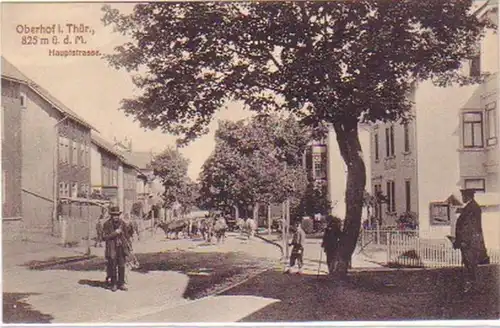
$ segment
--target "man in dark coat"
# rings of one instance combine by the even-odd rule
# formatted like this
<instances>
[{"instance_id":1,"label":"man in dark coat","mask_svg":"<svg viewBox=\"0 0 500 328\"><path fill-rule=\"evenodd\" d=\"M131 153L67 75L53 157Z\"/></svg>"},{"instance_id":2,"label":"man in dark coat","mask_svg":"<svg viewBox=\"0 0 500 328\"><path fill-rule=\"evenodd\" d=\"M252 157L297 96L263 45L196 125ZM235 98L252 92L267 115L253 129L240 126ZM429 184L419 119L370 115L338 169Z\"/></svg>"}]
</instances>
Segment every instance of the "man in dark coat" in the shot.
<instances>
[{"instance_id":1,"label":"man in dark coat","mask_svg":"<svg viewBox=\"0 0 500 328\"><path fill-rule=\"evenodd\" d=\"M321 246L326 254L326 260L329 272L331 273L334 269L333 266L339 243L341 232L341 220L331 215L326 216L327 225L325 229Z\"/></svg>"},{"instance_id":2,"label":"man in dark coat","mask_svg":"<svg viewBox=\"0 0 500 328\"><path fill-rule=\"evenodd\" d=\"M107 261L107 273L110 279L111 288L112 292L118 289L126 291L127 289L125 285L125 269L126 259L130 252L127 231L128 231L126 223L120 218L121 212L118 207L114 206L109 210L110 219L105 222L103 226L103 238L106 242L105 253L105 257Z\"/></svg>"},{"instance_id":3,"label":"man in dark coat","mask_svg":"<svg viewBox=\"0 0 500 328\"><path fill-rule=\"evenodd\" d=\"M482 230L481 211L480 207L474 198L474 190L468 189L462 189L461 192L464 205L457 220L456 224L455 239L453 245L455 249L460 249L462 255L462 259L465 269L465 279L464 292L466 293L472 290L477 278L477 268L478 264L488 263L489 261L487 254Z\"/></svg>"}]
</instances>

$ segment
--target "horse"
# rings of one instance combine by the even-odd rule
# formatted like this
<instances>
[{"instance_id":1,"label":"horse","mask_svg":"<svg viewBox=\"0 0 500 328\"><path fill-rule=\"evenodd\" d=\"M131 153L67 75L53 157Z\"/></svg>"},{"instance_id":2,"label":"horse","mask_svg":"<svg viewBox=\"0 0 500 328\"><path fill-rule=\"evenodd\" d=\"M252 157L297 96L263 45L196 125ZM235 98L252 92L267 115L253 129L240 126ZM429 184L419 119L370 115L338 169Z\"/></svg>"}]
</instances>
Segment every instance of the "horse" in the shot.
<instances>
[{"instance_id":1,"label":"horse","mask_svg":"<svg viewBox=\"0 0 500 328\"><path fill-rule=\"evenodd\" d=\"M179 233L183 231L187 226L187 223L183 221L175 221L170 223L162 222L157 222L154 226L161 228L164 232L167 238L173 233L174 238L172 239L179 239Z\"/></svg>"},{"instance_id":2,"label":"horse","mask_svg":"<svg viewBox=\"0 0 500 328\"><path fill-rule=\"evenodd\" d=\"M211 219L210 218L206 218L201 220L199 229L201 233L204 240L208 242L211 242L211 239L213 235L213 223Z\"/></svg>"},{"instance_id":3,"label":"horse","mask_svg":"<svg viewBox=\"0 0 500 328\"><path fill-rule=\"evenodd\" d=\"M224 242L225 237L225 233L227 229L227 224L224 218L220 217L222 218L217 219L217 220L214 225L214 230L217 241L218 244L220 241Z\"/></svg>"}]
</instances>

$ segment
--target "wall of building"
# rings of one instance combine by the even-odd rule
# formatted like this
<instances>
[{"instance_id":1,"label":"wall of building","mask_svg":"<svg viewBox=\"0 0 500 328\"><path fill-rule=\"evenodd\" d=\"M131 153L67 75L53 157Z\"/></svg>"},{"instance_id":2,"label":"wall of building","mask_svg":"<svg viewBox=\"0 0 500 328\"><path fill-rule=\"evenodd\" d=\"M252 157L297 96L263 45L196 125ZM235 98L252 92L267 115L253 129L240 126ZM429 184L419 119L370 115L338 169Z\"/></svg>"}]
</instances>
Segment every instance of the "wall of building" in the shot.
<instances>
[{"instance_id":1,"label":"wall of building","mask_svg":"<svg viewBox=\"0 0 500 328\"><path fill-rule=\"evenodd\" d=\"M60 183L65 183L69 184L70 192L70 197L76 197L84 190L90 191L91 180L90 157L91 138L90 129L79 124L69 119L67 119L58 126L59 135L68 139L69 141L69 161L67 162L59 161L58 186L60 186ZM76 194L74 194L74 184L76 184ZM81 152L84 148L88 148L88 151Z\"/></svg>"},{"instance_id":2,"label":"wall of building","mask_svg":"<svg viewBox=\"0 0 500 328\"><path fill-rule=\"evenodd\" d=\"M124 179L123 164L119 161L118 168L118 205L123 212L125 213L125 208L124 189Z\"/></svg>"},{"instance_id":3,"label":"wall of building","mask_svg":"<svg viewBox=\"0 0 500 328\"><path fill-rule=\"evenodd\" d=\"M2 111L1 115L2 149L2 177L0 178L2 182L2 219L22 217L21 175L22 171L22 142L21 119L20 88L19 84L7 81L2 79L1 90Z\"/></svg>"},{"instance_id":4,"label":"wall of building","mask_svg":"<svg viewBox=\"0 0 500 328\"><path fill-rule=\"evenodd\" d=\"M381 204L380 209L377 214L381 220L381 224L385 226L393 226L400 215L405 212L414 212L418 214L418 192L417 169L416 126L416 122L412 121L406 125L407 132L403 125L398 123L378 123L373 126L370 131L371 146L370 151L371 173L371 179L372 187L370 191L374 196L376 186L378 186L385 197L391 196L392 190L388 190L387 182L394 182L394 201L389 204ZM387 155L386 129L391 129L392 126L394 139L394 150ZM407 183L409 182L410 192L407 196ZM389 133L389 150L392 144ZM405 141L405 133L406 133L409 140ZM378 147L378 160L376 153Z\"/></svg>"},{"instance_id":5,"label":"wall of building","mask_svg":"<svg viewBox=\"0 0 500 328\"><path fill-rule=\"evenodd\" d=\"M417 152L419 215L420 234L424 237L435 238L441 238L450 233L450 225L432 225L430 221L430 203L445 200L453 193L460 199L459 191L460 187L459 160L458 150L460 137L459 120L459 110L470 98L477 86L457 87L442 88L435 86L430 82L423 82L417 86L415 98L416 118Z\"/></svg>"},{"instance_id":6,"label":"wall of building","mask_svg":"<svg viewBox=\"0 0 500 328\"><path fill-rule=\"evenodd\" d=\"M334 130L330 129L326 138L327 148L327 157L328 161L327 172L328 190L330 199L332 206L331 214L343 219L345 218L345 212L346 208L345 203L345 196L347 172L347 168L341 156ZM364 163L365 161L367 179L366 180L366 190L371 190L370 166L370 136L368 131L363 128L360 128L359 137L363 153ZM365 210L362 218L366 217Z\"/></svg>"},{"instance_id":7,"label":"wall of building","mask_svg":"<svg viewBox=\"0 0 500 328\"><path fill-rule=\"evenodd\" d=\"M124 166L123 171L123 175L124 197L124 213L130 213L132 209L133 204L137 201L137 193L136 189L137 183L137 177L136 170L128 166Z\"/></svg>"},{"instance_id":8,"label":"wall of building","mask_svg":"<svg viewBox=\"0 0 500 328\"><path fill-rule=\"evenodd\" d=\"M99 150L98 146L92 143L91 148L91 182L92 190L101 190L103 184L102 177L102 160L101 153Z\"/></svg>"},{"instance_id":9,"label":"wall of building","mask_svg":"<svg viewBox=\"0 0 500 328\"><path fill-rule=\"evenodd\" d=\"M57 143L57 138L54 126L62 117L58 111L29 88L23 85L21 88L21 92L26 95L26 107L22 111L22 146L23 150L22 177L22 201L23 223L25 228L30 230L46 232L51 230L52 224L52 220L54 181L54 153Z\"/></svg>"},{"instance_id":10,"label":"wall of building","mask_svg":"<svg viewBox=\"0 0 500 328\"><path fill-rule=\"evenodd\" d=\"M488 139L487 136L489 123L487 119L486 108L495 108L496 116L498 117L498 80L495 74L483 84L477 87L476 92L461 111L462 115L468 112L482 113L482 122L481 133L483 137L482 144L484 146L477 148L464 148L463 133L460 134L460 147L459 152L460 164L461 186L465 186L465 179L485 179L485 192L499 192L497 176L500 171L499 168L498 154L500 151L498 132L499 131L498 118L496 119L496 139ZM460 124L461 131L464 131L464 123L461 115Z\"/></svg>"}]
</instances>

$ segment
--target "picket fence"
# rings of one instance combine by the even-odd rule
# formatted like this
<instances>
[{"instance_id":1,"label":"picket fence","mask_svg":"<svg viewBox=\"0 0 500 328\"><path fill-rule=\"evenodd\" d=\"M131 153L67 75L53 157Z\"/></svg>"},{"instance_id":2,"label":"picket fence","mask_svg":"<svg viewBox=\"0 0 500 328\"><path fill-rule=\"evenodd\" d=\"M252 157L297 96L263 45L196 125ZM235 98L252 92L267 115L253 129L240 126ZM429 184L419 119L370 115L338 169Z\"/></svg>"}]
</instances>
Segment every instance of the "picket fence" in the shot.
<instances>
[{"instance_id":1,"label":"picket fence","mask_svg":"<svg viewBox=\"0 0 500 328\"><path fill-rule=\"evenodd\" d=\"M461 266L461 254L460 250L453 249L451 242L447 240L421 239L418 235L402 233L386 233L387 249L387 262L391 264L396 264L404 266L427 267L450 267ZM500 264L500 250L492 249L487 250L490 259L490 263L495 264Z\"/></svg>"}]
</instances>

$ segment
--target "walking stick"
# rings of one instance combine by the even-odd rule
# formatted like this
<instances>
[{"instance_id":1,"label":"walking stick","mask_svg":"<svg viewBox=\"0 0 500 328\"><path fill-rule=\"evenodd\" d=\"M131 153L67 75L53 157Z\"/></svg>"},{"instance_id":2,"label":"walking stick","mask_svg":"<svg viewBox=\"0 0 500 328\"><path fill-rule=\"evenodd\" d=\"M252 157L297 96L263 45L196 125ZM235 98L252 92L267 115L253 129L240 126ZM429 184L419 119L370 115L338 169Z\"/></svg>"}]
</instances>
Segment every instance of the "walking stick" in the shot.
<instances>
[{"instance_id":1,"label":"walking stick","mask_svg":"<svg viewBox=\"0 0 500 328\"><path fill-rule=\"evenodd\" d=\"M320 247L320 256L318 268L317 275L317 279L319 279L320 270L321 266L322 258L323 251Z\"/></svg>"}]
</instances>

